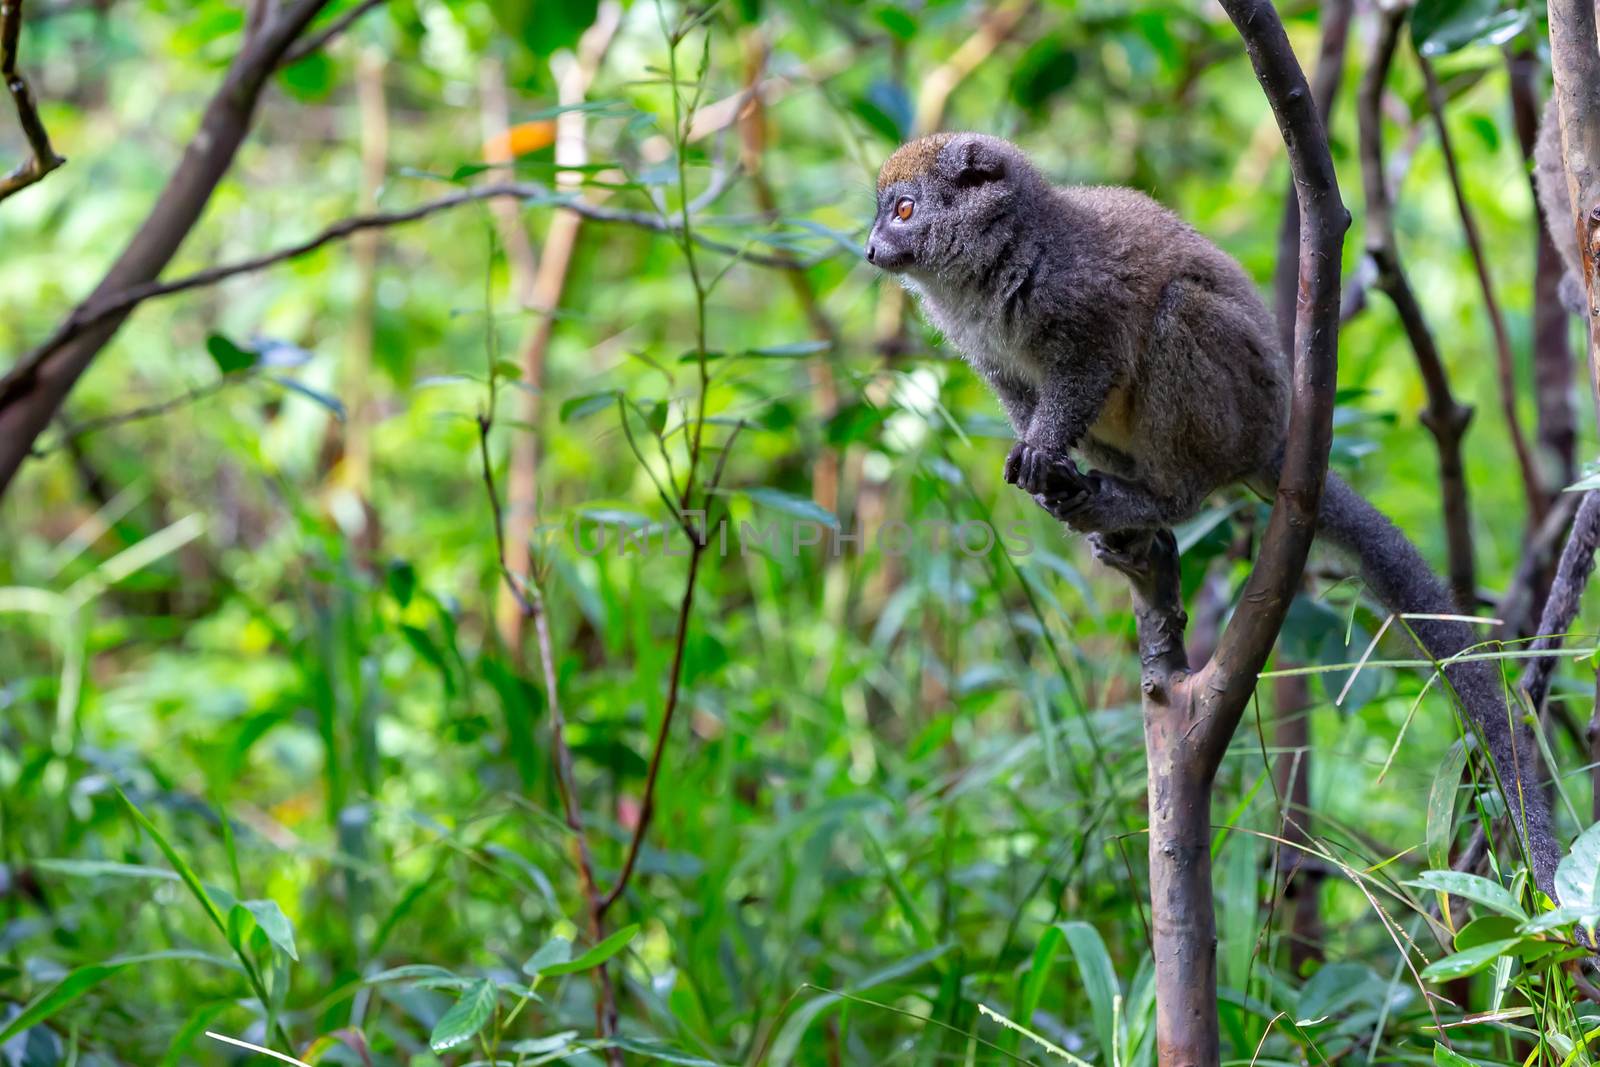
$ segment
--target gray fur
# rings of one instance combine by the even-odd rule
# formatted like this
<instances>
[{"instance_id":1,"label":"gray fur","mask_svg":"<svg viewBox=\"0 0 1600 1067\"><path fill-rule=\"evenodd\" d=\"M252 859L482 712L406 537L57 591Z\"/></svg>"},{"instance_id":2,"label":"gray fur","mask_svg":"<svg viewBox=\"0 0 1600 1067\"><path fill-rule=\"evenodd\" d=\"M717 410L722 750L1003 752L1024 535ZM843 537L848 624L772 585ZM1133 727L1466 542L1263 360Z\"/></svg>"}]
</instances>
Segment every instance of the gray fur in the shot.
<instances>
[{"instance_id":1,"label":"gray fur","mask_svg":"<svg viewBox=\"0 0 1600 1067\"><path fill-rule=\"evenodd\" d=\"M1006 478L1075 530L1100 534L1166 528L1193 516L1213 491L1241 482L1270 498L1275 491L1287 422L1289 369L1270 314L1242 266L1168 210L1137 191L1105 187L1053 187L1014 145L984 134L954 134L905 146L886 164L867 258L898 276L920 299L924 312L995 390L1020 439L1006 463ZM1356 558L1369 589L1393 612L1451 613L1450 597L1403 533L1331 473L1322 500L1318 534ZM1561 851L1553 839L1547 802L1537 783L1538 757L1530 735L1510 718L1495 669L1481 662L1453 666L1446 675L1486 740L1501 779L1520 800L1537 883L1549 893ZM1444 659L1469 646L1473 635L1460 623L1420 622L1413 629L1434 658ZM1070 458L1074 451L1097 469L1081 473ZM899 219L896 207L910 197L911 218Z\"/></svg>"}]
</instances>

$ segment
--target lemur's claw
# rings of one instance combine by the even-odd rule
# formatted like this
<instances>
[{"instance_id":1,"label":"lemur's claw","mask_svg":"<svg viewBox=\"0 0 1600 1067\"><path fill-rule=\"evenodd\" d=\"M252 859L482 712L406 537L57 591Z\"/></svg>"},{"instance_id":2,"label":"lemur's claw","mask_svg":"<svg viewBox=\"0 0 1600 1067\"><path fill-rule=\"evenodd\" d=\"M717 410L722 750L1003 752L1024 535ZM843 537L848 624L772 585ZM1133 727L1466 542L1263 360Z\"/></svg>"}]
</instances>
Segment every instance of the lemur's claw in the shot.
<instances>
[{"instance_id":1,"label":"lemur's claw","mask_svg":"<svg viewBox=\"0 0 1600 1067\"><path fill-rule=\"evenodd\" d=\"M1013 448L1006 461L1005 470L1006 480L1031 495L1054 497L1079 493L1084 489L1084 478L1070 458L1046 452L1020 441Z\"/></svg>"}]
</instances>

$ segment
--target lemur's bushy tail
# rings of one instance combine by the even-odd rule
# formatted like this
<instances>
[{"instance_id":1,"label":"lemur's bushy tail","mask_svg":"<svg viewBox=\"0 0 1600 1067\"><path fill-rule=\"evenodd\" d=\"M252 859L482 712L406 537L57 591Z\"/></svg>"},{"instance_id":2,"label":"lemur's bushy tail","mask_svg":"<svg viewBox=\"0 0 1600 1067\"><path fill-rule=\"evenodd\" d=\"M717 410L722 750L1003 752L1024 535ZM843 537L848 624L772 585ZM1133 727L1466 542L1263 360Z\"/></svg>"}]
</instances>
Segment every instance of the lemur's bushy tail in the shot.
<instances>
[{"instance_id":1,"label":"lemur's bushy tail","mask_svg":"<svg viewBox=\"0 0 1600 1067\"><path fill-rule=\"evenodd\" d=\"M1524 813L1523 833L1538 886L1554 898L1554 872L1563 852L1554 837L1537 744L1525 724L1514 696L1508 707L1509 684L1503 684L1496 660L1458 663L1444 671L1459 704L1470 716L1486 742L1511 811ZM1327 476L1319 510L1318 536L1354 560L1369 590L1393 613L1459 614L1446 589L1408 538L1386 517L1331 471ZM1456 621L1417 619L1405 620L1432 658L1443 661L1479 641L1467 624Z\"/></svg>"}]
</instances>

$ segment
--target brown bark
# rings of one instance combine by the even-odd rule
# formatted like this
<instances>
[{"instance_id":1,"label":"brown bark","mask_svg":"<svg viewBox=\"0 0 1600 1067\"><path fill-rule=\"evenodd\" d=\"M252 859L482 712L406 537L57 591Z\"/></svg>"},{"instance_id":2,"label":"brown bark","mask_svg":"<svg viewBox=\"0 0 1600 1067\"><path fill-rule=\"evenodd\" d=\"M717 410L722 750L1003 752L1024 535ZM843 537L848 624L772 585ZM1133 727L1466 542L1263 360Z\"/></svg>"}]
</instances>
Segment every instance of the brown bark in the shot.
<instances>
[{"instance_id":1,"label":"brown bark","mask_svg":"<svg viewBox=\"0 0 1600 1067\"><path fill-rule=\"evenodd\" d=\"M97 287L80 308L92 305L97 299L155 281L197 221L247 133L262 89L281 57L328 0L298 0L242 47L206 108L198 131L148 216ZM75 383L128 317L126 310L105 316L38 360L26 359L0 380L0 495L5 492L40 433L44 430Z\"/></svg>"},{"instance_id":2,"label":"brown bark","mask_svg":"<svg viewBox=\"0 0 1600 1067\"><path fill-rule=\"evenodd\" d=\"M1210 805L1213 780L1301 580L1314 529L1331 438L1340 294L1340 252L1349 217L1341 201L1324 125L1275 9L1268 0L1221 0L1246 47L1287 146L1302 222L1291 414L1282 474L1259 554L1234 616L1208 664L1191 675L1181 643L1184 623L1175 541L1167 530L1132 544L1117 544L1111 557L1130 579L1141 648L1150 825L1149 851L1157 1006L1157 1050L1162 1067L1213 1067L1220 1059L1216 990L1216 937L1210 864Z\"/></svg>"},{"instance_id":3,"label":"brown bark","mask_svg":"<svg viewBox=\"0 0 1600 1067\"><path fill-rule=\"evenodd\" d=\"M1447 544L1449 584L1458 609L1468 613L1476 607L1476 581L1469 498L1462 457L1462 437L1474 411L1456 400L1437 345L1402 265L1394 227L1392 203L1385 170L1382 131L1382 100L1389 72L1409 9L1398 7L1379 10L1379 27L1358 93L1358 117L1361 169L1366 206L1366 251L1376 270L1375 284L1393 303L1416 359L1428 402L1421 419L1436 441Z\"/></svg>"},{"instance_id":4,"label":"brown bark","mask_svg":"<svg viewBox=\"0 0 1600 1067\"><path fill-rule=\"evenodd\" d=\"M16 69L24 0L5 0L0 6L0 77L11 97L31 154L28 159L0 178L0 201L41 179L67 161L54 151L26 80Z\"/></svg>"}]
</instances>

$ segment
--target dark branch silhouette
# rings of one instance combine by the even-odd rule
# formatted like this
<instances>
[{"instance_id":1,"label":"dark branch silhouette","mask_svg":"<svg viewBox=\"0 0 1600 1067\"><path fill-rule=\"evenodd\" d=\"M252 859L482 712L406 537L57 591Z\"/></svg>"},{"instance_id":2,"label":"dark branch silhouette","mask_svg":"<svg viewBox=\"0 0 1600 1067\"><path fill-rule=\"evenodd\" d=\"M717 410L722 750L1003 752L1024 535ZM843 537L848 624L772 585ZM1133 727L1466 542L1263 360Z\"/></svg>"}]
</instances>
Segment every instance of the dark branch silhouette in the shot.
<instances>
[{"instance_id":1,"label":"dark branch silhouette","mask_svg":"<svg viewBox=\"0 0 1600 1067\"><path fill-rule=\"evenodd\" d=\"M1358 94L1358 120L1361 169L1366 207L1366 251L1376 270L1375 286L1392 301L1416 358L1428 400L1421 419L1436 441L1448 552L1450 590L1460 611L1472 611L1476 600L1476 578L1469 498L1462 458L1462 438L1474 410L1456 401L1433 334L1401 263L1393 220L1393 209L1384 162L1382 102L1388 76L1408 11L1405 7L1379 10L1379 28Z\"/></svg>"},{"instance_id":2,"label":"dark branch silhouette","mask_svg":"<svg viewBox=\"0 0 1600 1067\"><path fill-rule=\"evenodd\" d=\"M147 217L83 306L92 307L117 294L155 281L198 220L251 126L257 101L279 60L328 0L296 0L243 45L205 109L197 132ZM0 495L10 485L17 471L75 383L117 331L127 316L127 309L106 315L37 359L24 359L0 383Z\"/></svg>"},{"instance_id":3,"label":"dark branch silhouette","mask_svg":"<svg viewBox=\"0 0 1600 1067\"><path fill-rule=\"evenodd\" d=\"M1209 663L1191 675L1183 645L1184 616L1175 539L1167 530L1118 545L1132 590L1143 666L1144 717L1148 767L1149 853L1156 980L1158 1058L1164 1064L1217 1064L1220 1053L1216 988L1216 930L1210 854L1210 805L1215 775L1300 583L1314 533L1331 438L1340 302L1340 251L1349 216L1342 203L1322 117L1274 8L1268 0L1222 0L1222 5L1240 33L1287 146L1301 220L1298 291L1291 412L1281 479L1261 548L1234 615Z\"/></svg>"},{"instance_id":4,"label":"dark branch silhouette","mask_svg":"<svg viewBox=\"0 0 1600 1067\"><path fill-rule=\"evenodd\" d=\"M36 182L66 162L53 148L26 80L17 70L18 50L24 0L5 0L0 6L0 75L13 101L19 121L31 152L30 157L0 179L0 201Z\"/></svg>"}]
</instances>

